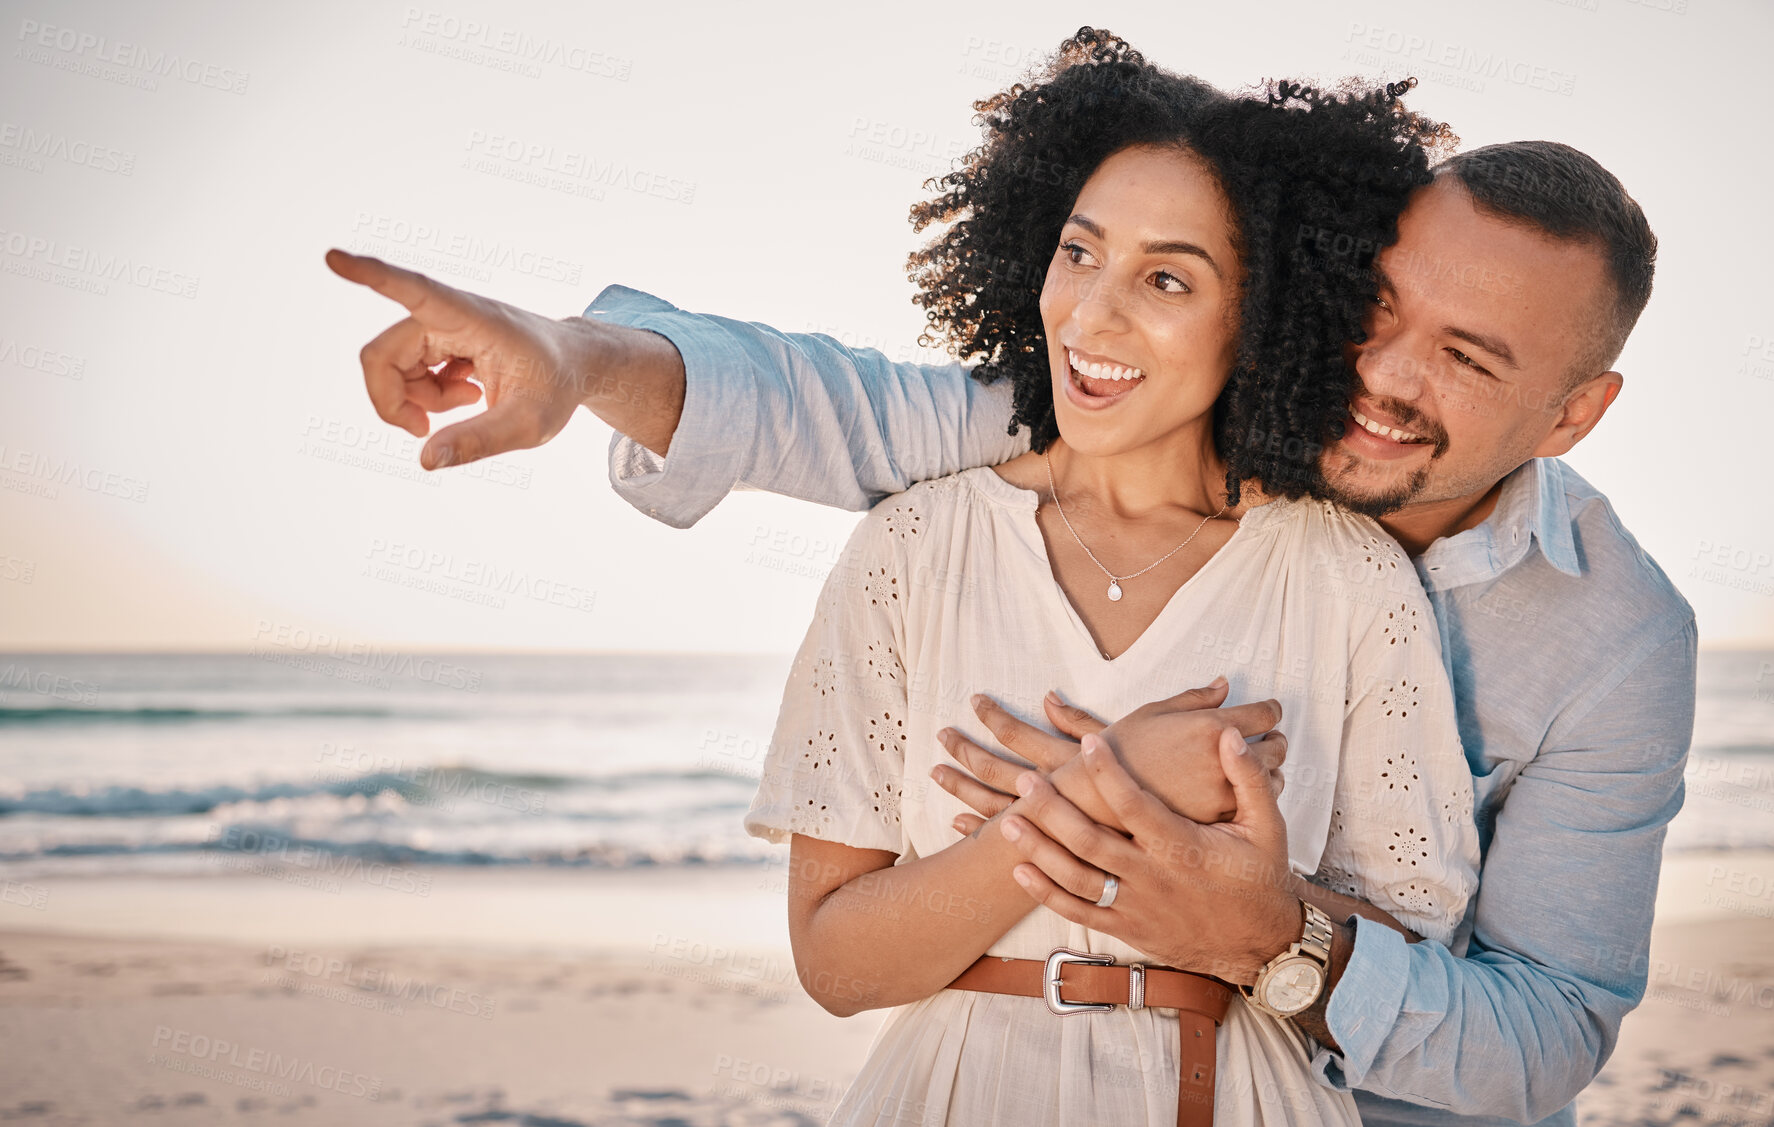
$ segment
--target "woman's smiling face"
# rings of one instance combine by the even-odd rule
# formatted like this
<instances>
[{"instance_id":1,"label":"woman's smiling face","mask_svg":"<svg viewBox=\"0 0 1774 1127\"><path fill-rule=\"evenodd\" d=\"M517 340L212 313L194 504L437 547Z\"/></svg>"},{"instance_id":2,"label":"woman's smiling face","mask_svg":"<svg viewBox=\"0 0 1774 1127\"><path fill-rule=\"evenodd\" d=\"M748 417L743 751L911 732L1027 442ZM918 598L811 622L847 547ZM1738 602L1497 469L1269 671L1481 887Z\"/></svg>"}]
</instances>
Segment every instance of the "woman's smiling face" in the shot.
<instances>
[{"instance_id":1,"label":"woman's smiling face","mask_svg":"<svg viewBox=\"0 0 1774 1127\"><path fill-rule=\"evenodd\" d=\"M1078 195L1047 273L1040 304L1049 349L1056 421L1067 444L1082 453L1100 456L1129 451L1164 440L1193 425L1210 437L1211 408L1228 379L1237 348L1238 307L1242 270L1233 246L1232 211L1213 171L1194 153L1170 147L1135 146L1113 154L1099 166Z\"/></svg>"}]
</instances>

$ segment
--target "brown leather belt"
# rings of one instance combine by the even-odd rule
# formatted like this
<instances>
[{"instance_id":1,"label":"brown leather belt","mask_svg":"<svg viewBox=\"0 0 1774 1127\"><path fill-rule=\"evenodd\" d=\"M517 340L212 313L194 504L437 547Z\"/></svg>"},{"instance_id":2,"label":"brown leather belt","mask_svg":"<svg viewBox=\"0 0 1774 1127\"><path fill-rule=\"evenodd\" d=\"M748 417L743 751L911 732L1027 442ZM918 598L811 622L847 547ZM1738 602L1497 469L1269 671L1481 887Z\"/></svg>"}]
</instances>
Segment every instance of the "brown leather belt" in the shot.
<instances>
[{"instance_id":1,"label":"brown leather belt","mask_svg":"<svg viewBox=\"0 0 1774 1127\"><path fill-rule=\"evenodd\" d=\"M1231 989L1217 980L1169 968L1114 964L1112 957L1058 948L1045 961L983 956L953 981L949 988L1044 999L1056 1015L1108 1011L1119 1005L1178 1009L1180 1021L1178 1127L1209 1127L1213 1121L1216 1055L1215 1031L1225 1015L1232 996Z\"/></svg>"}]
</instances>

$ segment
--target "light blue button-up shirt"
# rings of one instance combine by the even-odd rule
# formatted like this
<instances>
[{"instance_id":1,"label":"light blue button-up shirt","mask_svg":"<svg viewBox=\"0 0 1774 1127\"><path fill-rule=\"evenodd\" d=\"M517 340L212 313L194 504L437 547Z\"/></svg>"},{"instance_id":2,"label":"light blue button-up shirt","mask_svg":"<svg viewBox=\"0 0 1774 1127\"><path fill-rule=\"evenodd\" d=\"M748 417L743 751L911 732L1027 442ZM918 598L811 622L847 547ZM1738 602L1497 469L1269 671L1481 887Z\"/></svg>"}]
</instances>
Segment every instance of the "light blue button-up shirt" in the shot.
<instances>
[{"instance_id":1,"label":"light blue button-up shirt","mask_svg":"<svg viewBox=\"0 0 1774 1127\"><path fill-rule=\"evenodd\" d=\"M1492 516L1475 528L1434 542L1415 563L1435 608L1475 791L1484 863L1464 957L1361 920L1350 963L1328 1006L1328 1025L1342 1051L1320 1050L1313 1065L1324 1084L1355 1090L1364 1123L1575 1123L1573 1101L1607 1061L1624 1016L1640 1002L1647 982L1649 939L1665 829L1680 805L1695 702L1696 631L1693 611L1619 521L1607 499L1559 460L1530 460L1507 478ZM735 487L748 486L855 511L921 480L1004 461L1028 448L1026 436L1009 436L1010 388L973 381L961 365L909 365L823 337L683 312L646 294L611 286L586 314L655 331L671 339L684 358L687 382L683 413L664 460L618 436L611 449L612 485L639 510L675 527L688 527Z\"/></svg>"}]
</instances>

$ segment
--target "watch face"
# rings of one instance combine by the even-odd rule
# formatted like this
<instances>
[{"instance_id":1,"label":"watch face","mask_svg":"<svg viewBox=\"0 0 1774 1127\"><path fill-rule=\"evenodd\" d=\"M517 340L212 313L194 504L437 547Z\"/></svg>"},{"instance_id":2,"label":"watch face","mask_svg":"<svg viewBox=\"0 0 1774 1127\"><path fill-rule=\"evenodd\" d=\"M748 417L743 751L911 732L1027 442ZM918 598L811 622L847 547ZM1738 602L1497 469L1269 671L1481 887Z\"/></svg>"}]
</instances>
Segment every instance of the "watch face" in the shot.
<instances>
[{"instance_id":1,"label":"watch face","mask_svg":"<svg viewBox=\"0 0 1774 1127\"><path fill-rule=\"evenodd\" d=\"M1324 978L1323 971L1316 962L1304 957L1281 964L1269 974L1261 987L1262 1001L1272 1009L1286 1016L1305 1010L1318 998Z\"/></svg>"}]
</instances>

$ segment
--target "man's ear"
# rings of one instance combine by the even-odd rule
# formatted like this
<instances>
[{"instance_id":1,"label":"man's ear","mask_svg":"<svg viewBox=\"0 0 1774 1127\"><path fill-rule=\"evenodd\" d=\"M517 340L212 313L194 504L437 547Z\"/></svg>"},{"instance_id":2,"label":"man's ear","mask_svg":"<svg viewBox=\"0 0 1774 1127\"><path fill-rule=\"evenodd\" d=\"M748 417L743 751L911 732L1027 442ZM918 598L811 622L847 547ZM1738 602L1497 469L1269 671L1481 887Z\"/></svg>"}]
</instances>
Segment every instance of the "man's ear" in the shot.
<instances>
[{"instance_id":1,"label":"man's ear","mask_svg":"<svg viewBox=\"0 0 1774 1127\"><path fill-rule=\"evenodd\" d=\"M1558 457L1566 453L1595 427L1622 390L1624 381L1623 375L1616 371L1606 371L1578 385L1568 396L1552 429L1533 451L1533 457Z\"/></svg>"}]
</instances>

